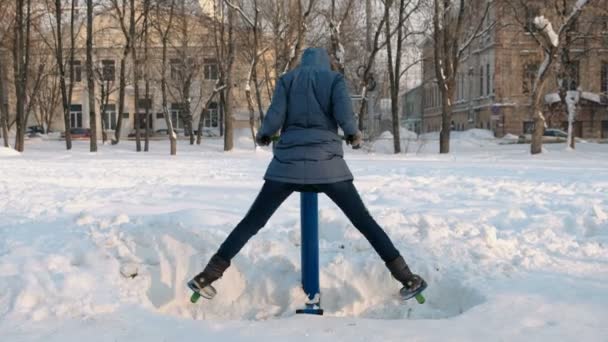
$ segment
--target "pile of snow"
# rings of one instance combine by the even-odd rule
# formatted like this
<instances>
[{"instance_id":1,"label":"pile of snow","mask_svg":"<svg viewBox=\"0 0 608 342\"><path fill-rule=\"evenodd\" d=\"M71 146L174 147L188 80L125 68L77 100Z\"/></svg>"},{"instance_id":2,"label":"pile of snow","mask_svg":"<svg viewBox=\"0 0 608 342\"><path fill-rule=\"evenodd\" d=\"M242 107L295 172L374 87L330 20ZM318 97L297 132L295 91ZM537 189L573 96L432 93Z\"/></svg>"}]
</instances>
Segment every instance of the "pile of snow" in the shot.
<instances>
[{"instance_id":1,"label":"pile of snow","mask_svg":"<svg viewBox=\"0 0 608 342\"><path fill-rule=\"evenodd\" d=\"M236 149L243 150L253 150L255 146L250 128L240 128L234 130L234 145Z\"/></svg>"},{"instance_id":2,"label":"pile of snow","mask_svg":"<svg viewBox=\"0 0 608 342\"><path fill-rule=\"evenodd\" d=\"M408 339L436 341L546 340L558 335L560 340L597 341L605 340L605 319L608 315L608 171L608 148L593 144L580 145L575 155L559 148L543 156L530 157L523 145L494 146L495 152L455 153L451 159L435 158L435 154L413 158L405 156L387 157L347 152L347 159L364 202L414 270L428 280L427 303L403 302L396 296L399 287L373 249L336 206L321 194L319 220L322 304L327 316L315 319L293 315L305 300L300 285L300 251L299 196L293 194L234 260L227 274L215 284L220 294L213 300L191 304L185 282L197 273L247 211L261 184L270 153L221 153L221 139L209 140L193 148L183 141L178 145L178 156L168 157L166 142L152 141L150 153L134 153L131 144L101 146L98 154L88 153L88 142L75 142L73 151L65 152L62 142L31 143L22 158L7 158L0 162L0 213L0 335L2 341L63 341L167 341L368 340L397 341ZM484 132L463 132L470 139L488 137Z\"/></svg>"},{"instance_id":3,"label":"pile of snow","mask_svg":"<svg viewBox=\"0 0 608 342\"><path fill-rule=\"evenodd\" d=\"M4 147L0 147L0 157L5 157L20 156L21 154L21 153L11 148Z\"/></svg>"},{"instance_id":4,"label":"pile of snow","mask_svg":"<svg viewBox=\"0 0 608 342\"><path fill-rule=\"evenodd\" d=\"M508 141L518 141L519 139L520 138L516 135L509 133L506 134L506 135L502 137L503 140Z\"/></svg>"},{"instance_id":5,"label":"pile of snow","mask_svg":"<svg viewBox=\"0 0 608 342\"><path fill-rule=\"evenodd\" d=\"M378 136L371 144L371 152L385 154L390 154L394 153L394 138L393 134L389 131L385 131ZM418 135L414 132L408 130L402 127L401 126L399 133L400 133L401 147L402 152L407 153L415 145L415 141L418 139Z\"/></svg>"}]
</instances>

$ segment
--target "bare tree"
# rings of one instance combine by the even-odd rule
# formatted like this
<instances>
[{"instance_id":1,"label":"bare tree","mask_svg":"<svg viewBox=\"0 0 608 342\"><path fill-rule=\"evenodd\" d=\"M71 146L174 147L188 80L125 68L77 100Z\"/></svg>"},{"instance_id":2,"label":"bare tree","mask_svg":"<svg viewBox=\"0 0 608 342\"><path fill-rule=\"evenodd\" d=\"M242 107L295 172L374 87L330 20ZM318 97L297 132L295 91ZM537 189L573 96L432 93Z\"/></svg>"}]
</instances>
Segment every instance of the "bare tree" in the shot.
<instances>
[{"instance_id":1,"label":"bare tree","mask_svg":"<svg viewBox=\"0 0 608 342\"><path fill-rule=\"evenodd\" d=\"M335 62L336 63L338 72L345 74L345 55L345 49L342 40L342 25L348 18L352 11L351 10L353 6L354 0L349 0L347 1L341 14L336 13L336 0L331 0L331 6L329 18L330 42L330 55Z\"/></svg>"},{"instance_id":2,"label":"bare tree","mask_svg":"<svg viewBox=\"0 0 608 342\"><path fill-rule=\"evenodd\" d=\"M86 52L86 63L87 81L88 95L89 113L90 141L90 152L97 152L97 130L95 104L95 85L93 65L93 0L87 0L87 17Z\"/></svg>"},{"instance_id":3,"label":"bare tree","mask_svg":"<svg viewBox=\"0 0 608 342\"><path fill-rule=\"evenodd\" d=\"M110 0L110 4L113 11L112 12L114 19L118 22L124 38L124 44L122 47L122 53L120 61L119 88L118 87L119 92L118 111L117 113L118 117L114 139L112 140L112 144L119 144L122 130L122 120L125 104L125 93L127 84L126 71L126 65L131 49L131 37L127 23L127 12L128 0Z\"/></svg>"},{"instance_id":4,"label":"bare tree","mask_svg":"<svg viewBox=\"0 0 608 342\"><path fill-rule=\"evenodd\" d=\"M223 0L216 0L214 4L213 33L219 72L219 83L220 87L226 85L223 91L220 92L220 107L224 125L224 151L229 151L233 149L234 143L233 118L232 107L232 87L233 69L236 52L236 44L234 34L234 8L225 5Z\"/></svg>"},{"instance_id":5,"label":"bare tree","mask_svg":"<svg viewBox=\"0 0 608 342\"><path fill-rule=\"evenodd\" d=\"M137 152L141 152L142 148L141 147L140 123L139 106L140 95L139 90L139 82L140 77L138 68L136 66L138 61L137 58L137 51L136 47L137 43L136 28L136 17L135 15L137 8L135 4L135 0L130 0L129 15L129 30L130 52L131 59L133 67L133 76L132 74L134 93L134 109L135 115L134 119L135 127L136 149Z\"/></svg>"},{"instance_id":6,"label":"bare tree","mask_svg":"<svg viewBox=\"0 0 608 342\"><path fill-rule=\"evenodd\" d=\"M494 1L487 1L480 11L475 5L479 5L471 1L459 0L433 0L433 53L435 72L441 98L442 112L442 123L440 135L440 153L450 153L450 136L454 96L456 89L456 78L458 74L460 63L464 53L473 42L494 27L496 23L492 23L484 28L484 21L488 20L489 13ZM476 12L482 14L475 17ZM469 22L467 26L464 21Z\"/></svg>"},{"instance_id":7,"label":"bare tree","mask_svg":"<svg viewBox=\"0 0 608 342\"><path fill-rule=\"evenodd\" d=\"M74 22L75 0L71 0L70 25L70 52L69 56L70 76L69 89L66 80L66 76L63 53L63 8L61 0L55 0L55 17L56 21L55 26L56 31L54 49L59 79L59 86L61 94L65 132L66 149L69 150L72 148L72 142L70 130L70 117L71 97L73 86L73 74L72 70L73 66L74 46Z\"/></svg>"},{"instance_id":8,"label":"bare tree","mask_svg":"<svg viewBox=\"0 0 608 342\"><path fill-rule=\"evenodd\" d=\"M143 14L143 30L144 52L143 63L144 73L143 77L145 90L144 89L146 101L151 103L150 90L150 76L148 71L149 59L149 34L150 5L150 0L144 0L143 7L144 7ZM150 128L152 120L152 115L150 112L150 105L146 105L145 112L145 126L146 124L144 151L147 152L149 151Z\"/></svg>"},{"instance_id":9,"label":"bare tree","mask_svg":"<svg viewBox=\"0 0 608 342\"><path fill-rule=\"evenodd\" d=\"M255 139L256 132L255 125L255 113L254 102L251 90L251 83L254 81L256 93L256 98L260 115L260 120L264 119L262 110L260 89L257 80L257 71L256 71L259 59L269 49L268 47L260 51L260 30L261 32L259 16L260 12L257 0L253 0L253 18L247 15L241 6L237 6L228 0L225 0L226 4L233 9L240 13L242 19L251 31L252 39L249 39L248 50L247 56L250 60L250 65L249 70L244 87L246 96L249 114L249 122L253 143L255 149L256 144Z\"/></svg>"},{"instance_id":10,"label":"bare tree","mask_svg":"<svg viewBox=\"0 0 608 342\"><path fill-rule=\"evenodd\" d=\"M531 4L523 0L512 0L507 2L513 13L513 17L535 41L542 52L543 60L537 71L530 93L531 101L531 111L534 124L534 130L532 135L531 148L531 154L538 154L542 153L542 139L546 123L546 119L542 112L545 86L551 68L558 56L560 45L565 44L568 28L576 21L584 7L588 4L589 0L577 0L575 4L567 9L567 1L559 0L553 0L553 6L545 6L546 9L554 8L559 9L563 5L562 15L557 14L557 31L554 30L554 25L546 17L534 12ZM522 21L522 17L530 20L532 22Z\"/></svg>"},{"instance_id":11,"label":"bare tree","mask_svg":"<svg viewBox=\"0 0 608 342\"><path fill-rule=\"evenodd\" d=\"M173 53L177 58L171 60L171 75L168 89L172 98L179 99L180 106L179 115L181 121L184 125L185 134L189 137L190 145L194 144L195 139L193 125L193 117L192 112L196 104L192 103L192 91L195 85L195 81L200 73L202 62L201 56L205 51L199 48L205 44L202 44L197 47L192 44L193 35L190 31L195 23L192 13L194 8L199 3L194 3L189 0L180 0L179 7L179 14L173 19L178 21L179 29L174 32L177 37L178 44L173 45Z\"/></svg>"},{"instance_id":12,"label":"bare tree","mask_svg":"<svg viewBox=\"0 0 608 342\"><path fill-rule=\"evenodd\" d=\"M399 0L396 40L396 49L393 57L393 49L391 35L391 26L390 13L391 6L395 3L395 0L387 0L385 4L385 35L387 38L387 51L388 69L390 85L392 127L394 142L394 149L395 153L401 153L401 147L399 109L399 101L400 81L404 71L405 71L418 62L410 64L402 70L403 52L403 47L405 40L415 35L423 34L423 31L416 31L410 21L411 17L418 12L423 2L422 0Z\"/></svg>"},{"instance_id":13,"label":"bare tree","mask_svg":"<svg viewBox=\"0 0 608 342\"><path fill-rule=\"evenodd\" d=\"M8 95L4 85L5 83L5 72L4 65L6 64L0 61L0 126L2 133L4 147L10 147L9 143L8 134L8 117L9 113L8 106Z\"/></svg>"},{"instance_id":14,"label":"bare tree","mask_svg":"<svg viewBox=\"0 0 608 342\"><path fill-rule=\"evenodd\" d=\"M37 112L34 112L35 117L38 124L43 127L45 133L48 133L51 125L58 113L58 110L61 105L62 100L61 95L60 78L54 70L59 69L54 63L50 63L50 68L47 68L44 72L35 102L36 102Z\"/></svg>"},{"instance_id":15,"label":"bare tree","mask_svg":"<svg viewBox=\"0 0 608 342\"><path fill-rule=\"evenodd\" d=\"M9 143L8 132L9 111L8 106L8 89L5 88L7 73L5 67L6 63L1 54L0 55L0 127L3 140L3 145L6 147L10 147ZM5 48L5 39L13 26L12 23L13 20L12 15L13 12L10 6L7 2L0 2L0 12L6 13L4 22L0 23L0 48Z\"/></svg>"},{"instance_id":16,"label":"bare tree","mask_svg":"<svg viewBox=\"0 0 608 342\"><path fill-rule=\"evenodd\" d=\"M111 94L115 92L116 90L113 71L111 75L107 72L103 65L96 64L98 65L94 68L95 80L99 88L98 96L97 100L99 104L99 112L101 116L102 132L102 141L104 145L107 140L107 130L111 129L111 122L109 122L106 114Z\"/></svg>"},{"instance_id":17,"label":"bare tree","mask_svg":"<svg viewBox=\"0 0 608 342\"><path fill-rule=\"evenodd\" d=\"M16 101L16 127L15 150L22 152L24 149L24 141L26 120L26 90L28 86L28 72L30 53L31 12L31 0L16 0L16 8L15 25L13 47L13 63L15 83ZM26 8L24 14L24 5Z\"/></svg>"},{"instance_id":18,"label":"bare tree","mask_svg":"<svg viewBox=\"0 0 608 342\"><path fill-rule=\"evenodd\" d=\"M155 4L152 21L152 25L155 29L160 37L162 45L162 57L160 65L161 69L160 73L160 77L162 101L162 108L166 124L169 134L168 134L170 142L170 155L176 155L177 151L176 133L175 133L168 108L167 79L167 61L169 40L173 27L173 23L175 11L176 0L169 0L165 3L161 4L159 3ZM164 14L168 11L168 15Z\"/></svg>"},{"instance_id":19,"label":"bare tree","mask_svg":"<svg viewBox=\"0 0 608 342\"><path fill-rule=\"evenodd\" d=\"M601 28L596 20L592 20L588 22L582 23L577 20L580 13L576 15L577 17L567 23L567 18L570 14L571 9L567 2L556 2L554 9L558 15L558 20L565 23L563 38L557 51L556 76L558 91L562 106L567 114L568 130L568 147L575 150L575 141L573 125L576 118L583 90L578 79L579 65L576 61L589 55L594 48L588 44L596 40L601 39ZM585 6L588 6L598 1L589 0Z\"/></svg>"}]
</instances>

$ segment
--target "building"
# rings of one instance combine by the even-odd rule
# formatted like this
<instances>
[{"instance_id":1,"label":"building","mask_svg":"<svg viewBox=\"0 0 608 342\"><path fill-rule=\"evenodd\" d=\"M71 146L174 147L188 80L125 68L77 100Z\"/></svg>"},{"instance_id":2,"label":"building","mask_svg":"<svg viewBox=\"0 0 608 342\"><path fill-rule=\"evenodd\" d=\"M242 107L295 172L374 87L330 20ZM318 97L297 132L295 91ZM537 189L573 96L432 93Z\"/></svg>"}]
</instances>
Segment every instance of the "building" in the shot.
<instances>
[{"instance_id":1,"label":"building","mask_svg":"<svg viewBox=\"0 0 608 342\"><path fill-rule=\"evenodd\" d=\"M401 115L402 126L409 130L419 134L422 132L422 128L424 92L424 87L420 85L404 93L401 97L402 112Z\"/></svg>"},{"instance_id":2,"label":"building","mask_svg":"<svg viewBox=\"0 0 608 342\"><path fill-rule=\"evenodd\" d=\"M142 45L137 47L138 62L133 65L131 55L122 63L125 52L125 37L115 16L111 13L99 13L94 19L93 58L97 134L100 140L104 132L109 136L113 135L119 121L122 120L121 136L126 137L134 133L137 116L141 129L150 128L152 132L164 132L167 128L161 93L162 47L160 36L156 30L150 29L150 35L147 61L143 60L144 50ZM173 21L176 27L187 27L187 37L181 29L173 29L169 42L166 71L169 119L179 135L185 132L187 123L191 117L194 130L198 129L199 120L202 120L204 135L219 136L222 132L223 116L219 96L215 96L206 115L202 116L203 109L217 83L220 74L212 30L211 17L207 16L204 8L191 13L175 14ZM89 115L89 94L87 85L85 37L86 29L78 30L73 68L73 89L70 109L69 128L90 128ZM233 128L249 128L249 114L245 93L245 84L250 67L241 55L237 54L233 68L232 91ZM33 103L31 113L28 117L27 126L43 125L41 112L50 110L48 123L44 123L51 131L62 132L66 129L63 118L63 109L60 96L57 101L47 101L42 97ZM44 45L33 42L31 65L34 82L37 65L52 66L45 70L45 80L58 79L53 51ZM12 74L12 57L7 50L0 61L5 61L4 70L9 72L4 78L10 110L9 118L14 118L14 84L11 80ZM125 97L123 112L119 117L119 91L121 67L126 75ZM137 101L137 114L135 107L135 81L140 89ZM145 80L149 80L149 94L145 95ZM266 92L262 92L262 100L267 104L268 98ZM69 49L64 48L64 60L69 57ZM133 76L136 67L139 76L136 81ZM64 38L64 46L68 46L69 38ZM247 34L242 34L239 39L247 39ZM52 35L51 30L43 34ZM56 97L60 94L56 87Z\"/></svg>"},{"instance_id":3,"label":"building","mask_svg":"<svg viewBox=\"0 0 608 342\"><path fill-rule=\"evenodd\" d=\"M533 124L530 109L530 92L532 83L542 59L542 55L537 44L521 23L521 18L515 19L511 7L506 5L508 0L498 0L483 25L488 30L471 44L464 54L459 68L453 108L452 125L454 130L481 128L494 131L496 136L508 134L519 135L532 132ZM568 80L573 89L579 89L582 94L578 113L574 127L575 135L585 138L608 139L608 11L608 0L599 0L585 9L577 22L577 41L572 50L574 70L572 80ZM424 61L423 66L423 132L439 131L441 127L441 100L435 79L432 42L428 39L423 46ZM554 73L548 77L545 89L546 101L544 111L549 126L563 129L567 127L567 115L562 105L555 102L556 85ZM539 15L551 16L546 1L529 1L532 5L525 22L530 26L533 18ZM481 9L485 0L477 0ZM497 24L493 27L489 25L493 22Z\"/></svg>"}]
</instances>

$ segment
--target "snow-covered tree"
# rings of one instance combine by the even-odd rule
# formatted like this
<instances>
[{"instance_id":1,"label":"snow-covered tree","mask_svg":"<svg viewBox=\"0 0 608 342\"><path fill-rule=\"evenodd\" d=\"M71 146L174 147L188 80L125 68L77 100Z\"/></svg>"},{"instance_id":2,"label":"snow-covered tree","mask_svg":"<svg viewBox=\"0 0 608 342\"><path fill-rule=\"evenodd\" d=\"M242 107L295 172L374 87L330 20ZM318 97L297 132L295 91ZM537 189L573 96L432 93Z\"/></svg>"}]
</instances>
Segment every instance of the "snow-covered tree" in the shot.
<instances>
[{"instance_id":1,"label":"snow-covered tree","mask_svg":"<svg viewBox=\"0 0 608 342\"><path fill-rule=\"evenodd\" d=\"M510 0L506 1L513 13L513 17L534 40L543 54L543 60L538 69L530 92L531 102L531 111L534 124L531 145L531 154L537 154L542 153L542 139L546 123L546 118L542 111L544 103L544 93L547 79L550 73L550 68L554 65L555 61L560 59L560 46L567 46L568 32L580 15L582 10L591 0L580 0L572 1L560 0L542 1L544 13L539 13L538 3L521 0ZM563 101L567 101L567 94L563 94ZM525 21L527 17L531 22ZM571 107L576 105L572 102Z\"/></svg>"},{"instance_id":2,"label":"snow-covered tree","mask_svg":"<svg viewBox=\"0 0 608 342\"><path fill-rule=\"evenodd\" d=\"M450 153L450 135L452 119L452 109L460 63L464 53L474 41L493 28L495 23L484 25L488 20L490 11L494 4L493 0L481 1L449 0L433 0L433 53L435 73L440 95L442 108L442 122L440 134L440 153Z\"/></svg>"}]
</instances>

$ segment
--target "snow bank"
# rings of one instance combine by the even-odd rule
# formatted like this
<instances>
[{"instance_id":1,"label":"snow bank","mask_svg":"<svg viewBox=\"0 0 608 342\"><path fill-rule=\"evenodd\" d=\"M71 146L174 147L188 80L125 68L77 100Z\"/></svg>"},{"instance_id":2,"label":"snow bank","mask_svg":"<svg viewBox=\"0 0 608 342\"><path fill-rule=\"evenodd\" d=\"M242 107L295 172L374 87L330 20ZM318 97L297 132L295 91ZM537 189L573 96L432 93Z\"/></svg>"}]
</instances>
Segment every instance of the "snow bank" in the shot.
<instances>
[{"instance_id":1,"label":"snow bank","mask_svg":"<svg viewBox=\"0 0 608 342\"><path fill-rule=\"evenodd\" d=\"M371 151L375 153L388 154L394 154L394 139L393 134L389 131L385 131L378 136L371 144ZM402 152L406 153L415 145L414 141L417 140L418 136L415 132L410 131L402 127L401 126L400 131L401 148Z\"/></svg>"},{"instance_id":2,"label":"snow bank","mask_svg":"<svg viewBox=\"0 0 608 342\"><path fill-rule=\"evenodd\" d=\"M11 148L1 147L0 148L0 157L5 157L20 156L21 154L21 153Z\"/></svg>"},{"instance_id":3,"label":"snow bank","mask_svg":"<svg viewBox=\"0 0 608 342\"><path fill-rule=\"evenodd\" d=\"M197 273L248 209L259 189L270 153L220 153L222 141L208 140L195 150L182 141L174 158L166 155L166 142L152 142L149 154L133 153L132 145L102 146L98 155L89 154L87 142L75 142L73 151L66 153L61 142L33 144L23 158L7 158L0 163L0 213L0 335L3 341L83 341L144 340L148 341L253 340L327 341L344 340L400 341L409 338L432 341L544 340L557 335L561 340L600 341L605 338L605 319L608 315L608 270L608 151L603 145L583 144L574 155L560 150L532 158L520 145L494 146L495 152L455 153L451 159L397 156L389 158L358 153L347 155L357 186L372 215L387 232L415 272L428 280L427 303L401 302L396 295L399 287L369 244L335 205L320 195L320 255L323 319L293 316L305 299L300 286L299 196L291 196L266 225L237 256L228 272L216 283L219 294L214 300L191 305L185 282ZM485 131L455 133L456 140L490 138Z\"/></svg>"}]
</instances>

